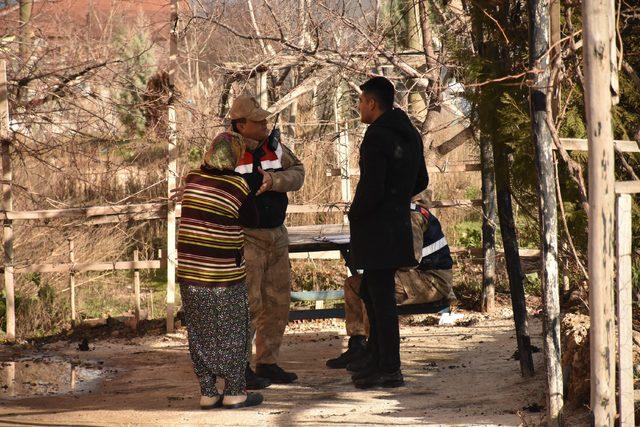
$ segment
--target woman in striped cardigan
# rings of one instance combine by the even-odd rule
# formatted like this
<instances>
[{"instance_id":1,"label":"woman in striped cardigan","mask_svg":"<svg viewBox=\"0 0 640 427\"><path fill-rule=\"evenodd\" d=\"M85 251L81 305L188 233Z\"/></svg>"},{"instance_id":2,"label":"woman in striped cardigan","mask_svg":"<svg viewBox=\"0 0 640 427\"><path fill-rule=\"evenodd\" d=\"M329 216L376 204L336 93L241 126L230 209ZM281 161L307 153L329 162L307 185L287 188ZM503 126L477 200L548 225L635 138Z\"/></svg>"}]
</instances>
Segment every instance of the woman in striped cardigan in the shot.
<instances>
[{"instance_id":1,"label":"woman in striped cardigan","mask_svg":"<svg viewBox=\"0 0 640 427\"><path fill-rule=\"evenodd\" d=\"M204 156L203 163L199 170L193 170L186 176L182 198L182 212L177 241L178 256L177 279L179 283L188 334L190 353L201 390L201 408L207 409L219 407L234 408L259 405L262 401L262 394L246 392L245 369L247 361L247 348L249 341L249 316L245 264L243 252L244 243L243 226L252 227L257 225L257 211L252 201L253 196L245 180L234 171L245 149L242 136L232 132L225 132L216 137ZM216 387L216 381L219 377L225 380L224 394L220 395Z\"/></svg>"}]
</instances>

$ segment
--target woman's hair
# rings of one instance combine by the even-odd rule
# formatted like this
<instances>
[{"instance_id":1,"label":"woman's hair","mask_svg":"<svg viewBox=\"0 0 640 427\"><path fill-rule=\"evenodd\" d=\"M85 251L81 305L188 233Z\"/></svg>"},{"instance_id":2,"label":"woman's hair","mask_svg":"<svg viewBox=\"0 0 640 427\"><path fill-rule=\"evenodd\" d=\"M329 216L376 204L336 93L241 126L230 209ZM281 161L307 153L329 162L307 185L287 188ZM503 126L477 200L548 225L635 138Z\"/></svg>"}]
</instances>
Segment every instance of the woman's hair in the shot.
<instances>
[{"instance_id":1,"label":"woman's hair","mask_svg":"<svg viewBox=\"0 0 640 427\"><path fill-rule=\"evenodd\" d=\"M244 153L246 145L243 137L239 133L233 132L223 132L216 136L203 156L203 168L222 170L233 170L235 169Z\"/></svg>"},{"instance_id":2,"label":"woman's hair","mask_svg":"<svg viewBox=\"0 0 640 427\"><path fill-rule=\"evenodd\" d=\"M244 118L238 118L240 119L235 119L231 121L231 125L232 131L238 133L239 131L237 127L237 124L240 123L246 123L246 119Z\"/></svg>"}]
</instances>

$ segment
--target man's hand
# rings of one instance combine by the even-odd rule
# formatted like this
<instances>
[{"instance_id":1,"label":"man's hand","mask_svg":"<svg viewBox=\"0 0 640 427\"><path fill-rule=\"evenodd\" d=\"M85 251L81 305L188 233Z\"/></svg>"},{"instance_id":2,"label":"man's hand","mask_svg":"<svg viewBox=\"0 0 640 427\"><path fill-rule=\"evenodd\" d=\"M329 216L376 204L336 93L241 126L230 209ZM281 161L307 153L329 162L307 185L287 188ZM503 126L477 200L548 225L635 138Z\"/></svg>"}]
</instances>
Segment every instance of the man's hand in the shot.
<instances>
[{"instance_id":1,"label":"man's hand","mask_svg":"<svg viewBox=\"0 0 640 427\"><path fill-rule=\"evenodd\" d=\"M268 191L272 188L273 182L271 175L263 170L262 168L258 168L258 172L262 175L262 184L256 193L256 195L259 195L267 191Z\"/></svg>"},{"instance_id":2,"label":"man's hand","mask_svg":"<svg viewBox=\"0 0 640 427\"><path fill-rule=\"evenodd\" d=\"M171 190L171 194L168 200L176 203L180 203L182 200L183 195L184 191L184 186L180 186Z\"/></svg>"}]
</instances>

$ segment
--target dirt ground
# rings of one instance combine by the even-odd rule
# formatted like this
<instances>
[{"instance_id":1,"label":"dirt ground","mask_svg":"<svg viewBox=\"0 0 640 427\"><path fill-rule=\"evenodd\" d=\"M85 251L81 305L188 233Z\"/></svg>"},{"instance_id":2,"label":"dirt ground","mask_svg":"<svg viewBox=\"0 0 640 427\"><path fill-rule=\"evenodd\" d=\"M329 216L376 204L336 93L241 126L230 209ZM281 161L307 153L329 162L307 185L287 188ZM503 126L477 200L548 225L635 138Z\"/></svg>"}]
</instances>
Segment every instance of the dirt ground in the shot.
<instances>
[{"instance_id":1,"label":"dirt ground","mask_svg":"<svg viewBox=\"0 0 640 427\"><path fill-rule=\"evenodd\" d=\"M265 404L253 409L200 411L198 407L199 392L189 357L184 328L175 334L129 338L111 338L90 343L91 351L78 351L78 341L47 344L38 353L74 360L74 364L99 366L105 377L91 392L73 392L60 395L29 397L10 397L5 386L0 392L0 424L23 425L189 424L248 425L541 425L545 410L543 353L534 354L536 373L534 378L524 379L520 376L518 362L512 357L516 347L515 334L509 310L504 309L492 318L468 312L461 326L434 326L433 317L419 316L404 319L401 330L403 369L407 384L404 388L367 391L355 390L345 370L330 370L325 367L325 360L340 353L346 344L343 321L327 321L289 324L281 356L283 367L298 373L299 381L291 385L274 385L264 391ZM533 318L530 323L533 345L542 348L540 320ZM6 347L0 350L0 358L5 361L15 356L15 348ZM582 425L576 418L570 425ZM21 351L23 357L30 351Z\"/></svg>"}]
</instances>

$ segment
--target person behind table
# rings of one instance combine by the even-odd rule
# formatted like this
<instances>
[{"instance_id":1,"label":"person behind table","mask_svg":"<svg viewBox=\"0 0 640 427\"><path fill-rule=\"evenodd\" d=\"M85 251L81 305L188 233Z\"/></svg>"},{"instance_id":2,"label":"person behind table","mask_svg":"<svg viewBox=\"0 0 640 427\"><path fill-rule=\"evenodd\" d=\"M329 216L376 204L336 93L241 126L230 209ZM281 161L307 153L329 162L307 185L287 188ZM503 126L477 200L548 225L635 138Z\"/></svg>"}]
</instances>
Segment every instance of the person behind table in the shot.
<instances>
[{"instance_id":1,"label":"person behind table","mask_svg":"<svg viewBox=\"0 0 640 427\"><path fill-rule=\"evenodd\" d=\"M243 253L244 243L243 226L255 226L258 220L255 205L248 186L244 179L234 171L245 149L244 139L238 133L227 132L217 135L205 154L200 169L191 171L186 177L182 197L182 214L177 236L178 263L176 275L179 284L188 335L189 349L195 373L200 383L201 396L200 405L203 410L218 407L235 408L259 405L263 400L261 393L246 393L245 369L247 361L246 349L249 341L249 314L245 262ZM224 394L220 395L216 387L217 378L225 379Z\"/></svg>"},{"instance_id":2,"label":"person behind table","mask_svg":"<svg viewBox=\"0 0 640 427\"><path fill-rule=\"evenodd\" d=\"M360 292L369 318L371 361L354 379L354 384L357 388L386 387L398 387L404 384L400 359L400 342L394 280L396 270L405 267L411 267L417 264L413 249L410 209L411 198L424 190L428 184L428 176L425 164L421 136L405 112L394 106L395 88L389 80L383 77L373 77L359 87L362 91L358 104L361 121L369 125L361 142L359 163L360 177L348 215L350 226L350 264L352 268L364 270Z\"/></svg>"},{"instance_id":3,"label":"person behind table","mask_svg":"<svg viewBox=\"0 0 640 427\"><path fill-rule=\"evenodd\" d=\"M457 300L452 288L453 276L452 268L453 264L449 247L438 219L428 210L424 199L411 204L411 215L415 256L421 263L414 268L397 270L395 277L395 291L396 301L399 305L433 303L454 304ZM368 362L368 353L366 349L366 338L368 334L368 321L363 303L359 296L362 275L357 273L345 280L344 289L346 330L349 337L348 349L338 357L327 360L326 366L333 369L346 368L351 371L357 371Z\"/></svg>"}]
</instances>

